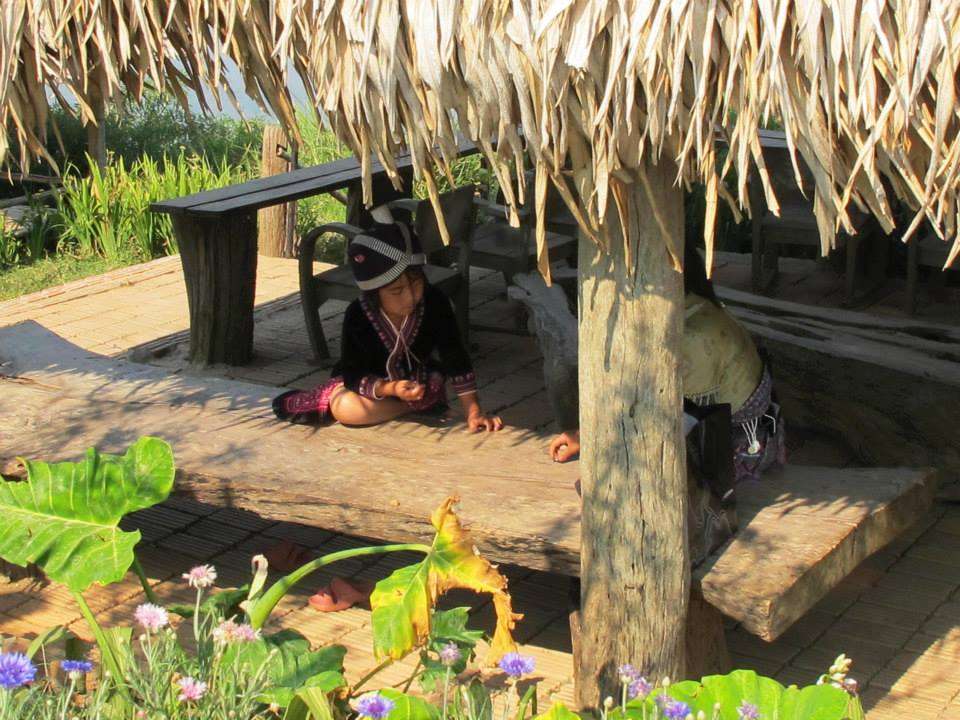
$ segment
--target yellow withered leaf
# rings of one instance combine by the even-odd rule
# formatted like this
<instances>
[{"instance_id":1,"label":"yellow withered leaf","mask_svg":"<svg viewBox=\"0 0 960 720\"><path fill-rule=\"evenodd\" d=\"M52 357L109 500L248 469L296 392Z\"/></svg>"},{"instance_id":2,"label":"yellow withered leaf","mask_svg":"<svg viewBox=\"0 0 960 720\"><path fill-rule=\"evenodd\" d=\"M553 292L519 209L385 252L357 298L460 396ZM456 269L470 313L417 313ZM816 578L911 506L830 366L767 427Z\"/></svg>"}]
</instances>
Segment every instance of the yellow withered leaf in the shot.
<instances>
[{"instance_id":1,"label":"yellow withered leaf","mask_svg":"<svg viewBox=\"0 0 960 720\"><path fill-rule=\"evenodd\" d=\"M516 623L522 616L513 612L511 599L507 591L507 580L491 563L478 554L453 509L458 499L450 497L433 513L432 520L436 533L430 551L420 563L399 569L377 584L371 597L372 619L376 657L400 659L429 638L431 610L440 596L448 590L461 588L491 595L497 615L497 624L486 662L493 665L506 653L516 649L512 634Z\"/></svg>"}]
</instances>

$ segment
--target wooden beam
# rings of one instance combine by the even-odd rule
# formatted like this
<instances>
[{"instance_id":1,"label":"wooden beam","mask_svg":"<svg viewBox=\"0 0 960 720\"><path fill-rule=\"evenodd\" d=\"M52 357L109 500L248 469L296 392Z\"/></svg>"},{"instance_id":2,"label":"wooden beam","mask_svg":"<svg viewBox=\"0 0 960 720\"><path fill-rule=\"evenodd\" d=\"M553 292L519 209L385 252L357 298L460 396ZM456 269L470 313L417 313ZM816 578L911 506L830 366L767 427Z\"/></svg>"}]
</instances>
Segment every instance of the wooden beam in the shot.
<instances>
[{"instance_id":1,"label":"wooden beam","mask_svg":"<svg viewBox=\"0 0 960 720\"><path fill-rule=\"evenodd\" d=\"M684 631L690 588L690 575L686 533L687 489L681 419L682 397L679 366L684 307L681 275L673 269L667 250L676 236L683 237L683 194L674 184L675 168L663 160L658 166L645 165L637 182L611 188L628 207L631 225L611 234L614 239L607 251L581 237L579 258L580 306L579 349L582 509L581 546L582 609L575 682L580 707L597 707L607 695L617 696L619 686L618 665L629 661L657 676L682 677L685 669ZM620 218L611 201L607 221L617 227Z\"/></svg>"}]
</instances>

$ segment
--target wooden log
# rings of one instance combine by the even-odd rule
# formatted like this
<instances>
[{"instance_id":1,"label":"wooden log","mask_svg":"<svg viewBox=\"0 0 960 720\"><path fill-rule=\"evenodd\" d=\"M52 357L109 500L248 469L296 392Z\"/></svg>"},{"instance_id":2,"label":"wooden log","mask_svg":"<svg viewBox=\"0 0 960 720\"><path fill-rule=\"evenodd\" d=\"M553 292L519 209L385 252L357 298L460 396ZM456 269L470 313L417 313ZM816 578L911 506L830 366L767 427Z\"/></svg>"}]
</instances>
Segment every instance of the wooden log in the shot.
<instances>
[{"instance_id":1,"label":"wooden log","mask_svg":"<svg viewBox=\"0 0 960 720\"><path fill-rule=\"evenodd\" d=\"M86 126L87 136L87 153L95 165L102 171L107 165L106 142L106 103L99 90L95 80L90 88L90 99L94 115L94 122L88 122Z\"/></svg>"},{"instance_id":2,"label":"wooden log","mask_svg":"<svg viewBox=\"0 0 960 720\"><path fill-rule=\"evenodd\" d=\"M682 677L685 667L684 627L689 596L690 574L686 532L687 484L681 421L682 397L679 364L683 319L682 277L672 267L667 249L675 237L683 235L683 195L672 182L676 170L663 160L658 166L645 165L636 184L617 187L632 224L610 235L628 239L630 255L623 240L613 240L607 252L581 237L579 258L580 336L579 386L583 401L580 406L582 445L580 467L583 492L581 542L582 626L577 660L576 691L580 707L597 707L604 697L618 694L618 665L628 660L658 676ZM610 211L607 222L618 226L618 213Z\"/></svg>"},{"instance_id":3,"label":"wooden log","mask_svg":"<svg viewBox=\"0 0 960 720\"><path fill-rule=\"evenodd\" d=\"M123 452L132 439L148 433L173 443L178 469L176 491L212 505L243 508L269 519L297 522L388 541L429 541L432 531L426 518L450 494L462 496L461 511L481 552L493 560L561 574L577 575L580 565L580 502L573 487L580 470L575 463L557 465L546 456L547 436L516 429L478 436L458 431L460 426L439 422L434 426L411 420L358 430L335 425L321 429L274 423L269 408L272 389L234 381L169 374L158 368L91 355L30 322L0 329L0 358L6 378L0 378L0 415L10 420L0 428L0 475L23 477L16 456L54 461L79 459L94 444L106 452ZM925 470L834 468L790 466L738 490L739 532L732 542L694 571L705 600L763 639L774 640L870 555L929 513L936 474Z\"/></svg>"},{"instance_id":4,"label":"wooden log","mask_svg":"<svg viewBox=\"0 0 960 720\"><path fill-rule=\"evenodd\" d=\"M268 207L258 211L258 250L260 254L273 257L294 257L292 245L292 233L296 220L296 203L286 203ZM291 162L281 156L280 152L289 152L290 143L283 129L277 125L268 125L264 127L262 146L261 178L287 172L293 169Z\"/></svg>"},{"instance_id":5,"label":"wooden log","mask_svg":"<svg viewBox=\"0 0 960 720\"><path fill-rule=\"evenodd\" d=\"M190 317L190 362L202 366L216 364L243 365L251 360L253 352L253 317L257 262L257 224L255 211L245 211L211 219L185 215L173 216L173 229L178 242L187 292Z\"/></svg>"}]
</instances>

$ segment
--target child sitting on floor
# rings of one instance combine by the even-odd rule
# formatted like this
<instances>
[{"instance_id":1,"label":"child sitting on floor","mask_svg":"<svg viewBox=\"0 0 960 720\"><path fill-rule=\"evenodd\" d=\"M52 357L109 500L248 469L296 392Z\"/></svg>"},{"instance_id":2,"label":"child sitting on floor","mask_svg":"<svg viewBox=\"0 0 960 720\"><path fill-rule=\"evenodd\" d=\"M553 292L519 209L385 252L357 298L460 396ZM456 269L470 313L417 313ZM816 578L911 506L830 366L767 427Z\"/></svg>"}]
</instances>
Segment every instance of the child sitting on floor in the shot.
<instances>
[{"instance_id":1,"label":"child sitting on floor","mask_svg":"<svg viewBox=\"0 0 960 720\"><path fill-rule=\"evenodd\" d=\"M347 255L362 297L350 304L345 313L341 341L341 358L332 371L331 380L310 391L289 391L275 398L273 407L277 417L299 423L319 423L332 419L351 426L377 425L408 413L446 407L445 383L449 379L461 402L470 431L495 431L503 428L501 418L483 413L477 398L476 378L448 297L428 283L422 268L426 261L414 232L404 223L379 223L350 242Z\"/></svg>"},{"instance_id":2,"label":"child sitting on floor","mask_svg":"<svg viewBox=\"0 0 960 720\"><path fill-rule=\"evenodd\" d=\"M372 426L412 413L446 408L446 380L450 381L461 402L469 431L498 431L504 426L500 417L484 414L478 401L476 377L448 297L428 283L422 268L426 261L417 237L407 225L398 222L378 223L350 242L347 255L362 297L349 304L344 316L340 360L333 369L330 380L311 391L287 391L273 400L273 409L278 418L297 423L322 423L332 419L349 426ZM366 599L372 589L338 578L309 599L312 606L320 611L340 611ZM281 570L299 565L309 559L302 550L284 542L268 554L271 564Z\"/></svg>"}]
</instances>

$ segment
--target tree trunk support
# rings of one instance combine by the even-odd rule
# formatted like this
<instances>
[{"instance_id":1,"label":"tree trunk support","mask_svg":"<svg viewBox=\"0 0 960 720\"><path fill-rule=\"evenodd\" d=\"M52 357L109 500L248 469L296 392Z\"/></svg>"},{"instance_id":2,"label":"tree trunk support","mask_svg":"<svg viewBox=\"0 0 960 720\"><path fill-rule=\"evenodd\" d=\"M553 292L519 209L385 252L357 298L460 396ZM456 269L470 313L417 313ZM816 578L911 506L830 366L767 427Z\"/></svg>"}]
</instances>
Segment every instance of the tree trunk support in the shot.
<instances>
[{"instance_id":1,"label":"tree trunk support","mask_svg":"<svg viewBox=\"0 0 960 720\"><path fill-rule=\"evenodd\" d=\"M280 257L294 257L293 234L296 222L296 202L289 202L260 209L258 217L259 252L265 256ZM280 126L268 125L264 129L262 148L261 178L282 173L295 169L297 151Z\"/></svg>"},{"instance_id":2,"label":"tree trunk support","mask_svg":"<svg viewBox=\"0 0 960 720\"><path fill-rule=\"evenodd\" d=\"M215 364L242 365L250 361L253 354L253 317L257 262L257 217L255 211L244 211L212 218L183 215L173 215L173 227L179 246L188 298L190 318L190 362L203 366Z\"/></svg>"},{"instance_id":3,"label":"tree trunk support","mask_svg":"<svg viewBox=\"0 0 960 720\"><path fill-rule=\"evenodd\" d=\"M681 254L684 228L682 191L674 185L675 167L662 159L659 165L644 165L634 183L613 188L627 212L629 227L621 228L612 200L606 221L612 231L609 252L582 238L579 252L581 476L583 493L581 561L582 619L575 659L578 703L584 708L596 708L606 696L616 696L619 689L618 665L629 662L657 677L681 677L685 670L685 625L690 589L689 555L686 538L686 460L681 428L682 395L679 368L684 306L681 274L673 269L667 247L675 247ZM628 254L622 238L627 237L631 248Z\"/></svg>"},{"instance_id":4,"label":"tree trunk support","mask_svg":"<svg viewBox=\"0 0 960 720\"><path fill-rule=\"evenodd\" d=\"M685 634L686 668L683 678L698 680L711 674L725 674L733 668L726 641L722 614L706 602L698 591L694 590L691 594ZM579 663L581 636L581 615L579 609L574 605L569 614L569 625L574 662L575 693L579 698L582 673ZM579 588L579 583L574 581L573 585Z\"/></svg>"}]
</instances>

